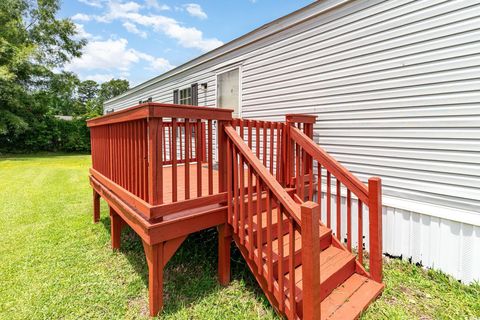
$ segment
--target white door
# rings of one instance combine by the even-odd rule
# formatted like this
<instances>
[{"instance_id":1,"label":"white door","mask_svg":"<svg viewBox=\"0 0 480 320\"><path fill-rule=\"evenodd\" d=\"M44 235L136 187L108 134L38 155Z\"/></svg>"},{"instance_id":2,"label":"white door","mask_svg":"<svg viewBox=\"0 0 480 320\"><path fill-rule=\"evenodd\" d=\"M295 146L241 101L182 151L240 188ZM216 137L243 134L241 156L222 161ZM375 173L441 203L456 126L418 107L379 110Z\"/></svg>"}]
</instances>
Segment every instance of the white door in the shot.
<instances>
[{"instance_id":1,"label":"white door","mask_svg":"<svg viewBox=\"0 0 480 320\"><path fill-rule=\"evenodd\" d=\"M233 109L234 111L232 115L234 117L241 117L240 104L240 71L239 67L234 69L217 74L217 86L216 90L217 94L217 108Z\"/></svg>"}]
</instances>

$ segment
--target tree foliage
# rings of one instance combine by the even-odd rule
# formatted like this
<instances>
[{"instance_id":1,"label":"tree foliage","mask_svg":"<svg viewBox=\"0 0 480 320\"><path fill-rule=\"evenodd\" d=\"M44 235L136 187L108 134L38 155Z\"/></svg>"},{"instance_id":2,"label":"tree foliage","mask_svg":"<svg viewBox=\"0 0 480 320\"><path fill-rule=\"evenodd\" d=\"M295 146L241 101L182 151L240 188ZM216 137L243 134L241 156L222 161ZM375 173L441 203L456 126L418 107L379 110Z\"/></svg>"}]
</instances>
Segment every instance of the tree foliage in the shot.
<instances>
[{"instance_id":1,"label":"tree foliage","mask_svg":"<svg viewBox=\"0 0 480 320\"><path fill-rule=\"evenodd\" d=\"M36 97L43 95L41 91L47 89L54 84L54 74L51 69L62 67L64 63L73 58L81 55L81 48L85 45L85 40L75 40L76 29L74 24L68 19L56 19L55 15L59 8L59 0L40 0L36 1L20 0L1 0L0 5L0 65L0 134L18 134L30 128L34 122L45 113L46 106L37 102Z\"/></svg>"},{"instance_id":2,"label":"tree foliage","mask_svg":"<svg viewBox=\"0 0 480 320\"><path fill-rule=\"evenodd\" d=\"M88 150L88 131L85 126L85 119L102 114L104 101L128 89L129 83L125 80L112 80L100 85L91 80L80 81L75 74L68 72L57 72L74 57L80 57L86 41L77 37L75 24L69 19L57 19L56 15L60 7L60 0L0 0L0 150L8 151L19 150L64 150L69 151ZM55 115L67 115L74 116L75 120L68 123L55 117Z\"/></svg>"}]
</instances>

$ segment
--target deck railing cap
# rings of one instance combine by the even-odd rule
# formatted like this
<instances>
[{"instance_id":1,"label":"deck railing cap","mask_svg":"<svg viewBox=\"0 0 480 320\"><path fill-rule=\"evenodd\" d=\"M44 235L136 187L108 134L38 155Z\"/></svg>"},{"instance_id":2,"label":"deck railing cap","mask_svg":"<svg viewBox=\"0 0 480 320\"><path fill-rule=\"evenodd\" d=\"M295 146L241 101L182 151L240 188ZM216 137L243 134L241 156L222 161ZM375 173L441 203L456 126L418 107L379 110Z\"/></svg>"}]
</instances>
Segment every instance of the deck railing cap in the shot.
<instances>
[{"instance_id":1,"label":"deck railing cap","mask_svg":"<svg viewBox=\"0 0 480 320\"><path fill-rule=\"evenodd\" d=\"M305 123L315 123L316 121L317 116L316 115L304 114L286 114L285 117L286 117L286 121L292 123L290 122L298 123L296 122Z\"/></svg>"},{"instance_id":2,"label":"deck railing cap","mask_svg":"<svg viewBox=\"0 0 480 320\"><path fill-rule=\"evenodd\" d=\"M210 120L231 120L233 110L229 109L199 106L185 105L148 102L114 112L101 116L87 120L88 127L103 125L140 119L145 118L161 117L172 118L184 118Z\"/></svg>"}]
</instances>

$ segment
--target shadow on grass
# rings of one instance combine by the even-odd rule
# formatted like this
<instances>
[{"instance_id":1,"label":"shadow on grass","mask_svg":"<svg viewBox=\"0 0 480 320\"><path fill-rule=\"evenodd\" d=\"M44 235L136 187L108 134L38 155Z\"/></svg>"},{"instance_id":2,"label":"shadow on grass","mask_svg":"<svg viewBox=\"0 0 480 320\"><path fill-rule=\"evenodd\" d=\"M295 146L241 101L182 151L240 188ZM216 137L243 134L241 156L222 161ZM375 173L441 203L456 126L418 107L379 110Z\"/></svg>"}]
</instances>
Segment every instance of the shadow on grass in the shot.
<instances>
[{"instance_id":1,"label":"shadow on grass","mask_svg":"<svg viewBox=\"0 0 480 320\"><path fill-rule=\"evenodd\" d=\"M217 244L218 234L215 228L210 228L190 235L168 263L164 272L164 303L163 316L172 315L182 309L198 302L210 295L218 293L224 289L217 281ZM243 283L244 290L253 293L255 299L265 307L270 308L269 303L248 267L236 245L232 241L231 264L231 280ZM134 269L141 277L146 287L148 288L148 268L146 262L141 239L129 226L122 231L121 254L124 254ZM109 233L110 231L110 220L108 216L100 220Z\"/></svg>"}]
</instances>

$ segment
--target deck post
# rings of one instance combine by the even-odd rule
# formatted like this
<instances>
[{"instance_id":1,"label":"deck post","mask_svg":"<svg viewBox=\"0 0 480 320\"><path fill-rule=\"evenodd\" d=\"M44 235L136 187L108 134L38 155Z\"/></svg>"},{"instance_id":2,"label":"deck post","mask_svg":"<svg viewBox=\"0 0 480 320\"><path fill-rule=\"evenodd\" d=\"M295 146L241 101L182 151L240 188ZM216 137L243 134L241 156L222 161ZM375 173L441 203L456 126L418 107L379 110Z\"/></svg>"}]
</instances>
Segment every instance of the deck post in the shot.
<instances>
[{"instance_id":1,"label":"deck post","mask_svg":"<svg viewBox=\"0 0 480 320\"><path fill-rule=\"evenodd\" d=\"M378 177L373 177L368 180L369 196L369 236L370 258L370 273L373 280L382 283L382 263L383 265L382 256L382 202L381 179Z\"/></svg>"},{"instance_id":2,"label":"deck post","mask_svg":"<svg viewBox=\"0 0 480 320\"><path fill-rule=\"evenodd\" d=\"M149 306L150 316L157 316L163 307L163 267L164 265L163 260L164 242L152 245L142 241L146 257L149 273Z\"/></svg>"},{"instance_id":3,"label":"deck post","mask_svg":"<svg viewBox=\"0 0 480 320\"><path fill-rule=\"evenodd\" d=\"M231 226L227 223L217 226L218 232L218 280L221 285L225 286L229 284L230 280L231 246L232 238Z\"/></svg>"},{"instance_id":4,"label":"deck post","mask_svg":"<svg viewBox=\"0 0 480 320\"><path fill-rule=\"evenodd\" d=\"M149 203L153 205L163 204L163 189L162 162L161 158L162 154L161 145L158 144L161 143L161 136L159 140L159 133L163 135L163 128L160 124L160 118L149 118L148 121L148 193Z\"/></svg>"},{"instance_id":5,"label":"deck post","mask_svg":"<svg viewBox=\"0 0 480 320\"><path fill-rule=\"evenodd\" d=\"M93 190L93 219L94 223L98 223L100 219L100 196L98 192L94 189Z\"/></svg>"},{"instance_id":6,"label":"deck post","mask_svg":"<svg viewBox=\"0 0 480 320\"><path fill-rule=\"evenodd\" d=\"M229 172L229 168L227 168L227 164L226 157L228 151L227 148L227 136L224 129L225 125L225 121L218 121L218 130L217 134L218 138L217 140L218 146L218 167L219 171L218 176L219 180L218 182L219 188L219 192L226 192L227 188L232 186L227 186L227 175Z\"/></svg>"},{"instance_id":7,"label":"deck post","mask_svg":"<svg viewBox=\"0 0 480 320\"><path fill-rule=\"evenodd\" d=\"M119 250L121 245L121 232L123 225L123 220L118 214L111 206L110 208L111 232L111 241L112 249L117 250Z\"/></svg>"},{"instance_id":8,"label":"deck post","mask_svg":"<svg viewBox=\"0 0 480 320\"><path fill-rule=\"evenodd\" d=\"M228 223L218 225L218 235L219 239L218 248L218 279L221 285L227 285L230 281L230 257L232 236L231 227ZM218 165L219 171L218 178L219 192L226 192L228 187L229 188L233 187L227 185L227 175L231 173L231 168L227 168L227 136L224 129L225 125L225 121L218 121L217 135L218 137Z\"/></svg>"},{"instance_id":9,"label":"deck post","mask_svg":"<svg viewBox=\"0 0 480 320\"><path fill-rule=\"evenodd\" d=\"M320 320L321 316L320 309L321 304L320 293L320 237L319 233L320 221L320 206L312 201L308 201L301 205L301 220L302 242L302 259L303 281L303 319L314 320Z\"/></svg>"},{"instance_id":10,"label":"deck post","mask_svg":"<svg viewBox=\"0 0 480 320\"><path fill-rule=\"evenodd\" d=\"M286 118L286 123L285 128L286 132L285 137L286 148L285 167L285 183L287 187L292 185L292 181L294 170L294 143L291 138L290 133L290 127L292 126L291 117L287 115Z\"/></svg>"}]
</instances>

